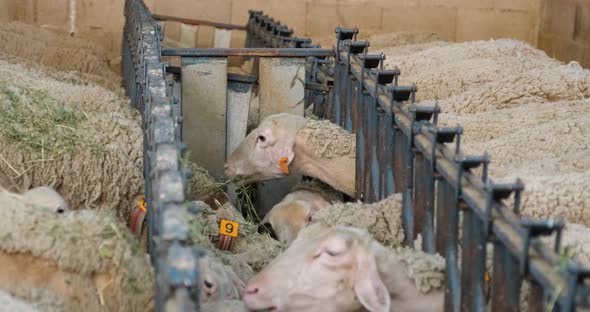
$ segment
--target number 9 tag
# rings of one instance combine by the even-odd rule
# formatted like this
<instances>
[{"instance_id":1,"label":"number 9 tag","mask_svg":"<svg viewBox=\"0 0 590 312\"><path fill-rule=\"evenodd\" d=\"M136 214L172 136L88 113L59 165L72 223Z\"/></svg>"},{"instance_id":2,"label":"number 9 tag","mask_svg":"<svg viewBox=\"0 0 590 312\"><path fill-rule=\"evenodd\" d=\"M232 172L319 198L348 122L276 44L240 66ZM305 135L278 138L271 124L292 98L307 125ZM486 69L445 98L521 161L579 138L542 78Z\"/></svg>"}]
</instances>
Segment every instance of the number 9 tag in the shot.
<instances>
[{"instance_id":1,"label":"number 9 tag","mask_svg":"<svg viewBox=\"0 0 590 312\"><path fill-rule=\"evenodd\" d=\"M233 237L237 237L238 235L239 223L234 221L230 221L225 219L221 219L220 224L219 232L221 235L225 235Z\"/></svg>"}]
</instances>

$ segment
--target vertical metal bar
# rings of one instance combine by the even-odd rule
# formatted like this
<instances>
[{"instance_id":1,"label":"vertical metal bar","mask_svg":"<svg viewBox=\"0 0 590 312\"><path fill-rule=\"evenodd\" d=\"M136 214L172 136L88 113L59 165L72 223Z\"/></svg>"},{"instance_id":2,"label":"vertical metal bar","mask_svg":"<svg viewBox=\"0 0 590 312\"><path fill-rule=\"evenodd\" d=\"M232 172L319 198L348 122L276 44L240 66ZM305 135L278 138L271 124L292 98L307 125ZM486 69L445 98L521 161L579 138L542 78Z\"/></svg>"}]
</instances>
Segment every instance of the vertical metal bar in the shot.
<instances>
[{"instance_id":1,"label":"vertical metal bar","mask_svg":"<svg viewBox=\"0 0 590 312\"><path fill-rule=\"evenodd\" d=\"M435 247L436 251L444 257L445 255L445 241L450 230L449 225L449 220L448 211L444 208L444 204L446 200L447 193L445 187L447 183L444 179L438 181L437 195L436 210L436 226Z\"/></svg>"},{"instance_id":2,"label":"vertical metal bar","mask_svg":"<svg viewBox=\"0 0 590 312\"><path fill-rule=\"evenodd\" d=\"M434 223L434 178L431 163L426 159L422 153L417 153L415 160L415 188L414 192L415 204L415 231L422 233L422 250L429 253L434 253Z\"/></svg>"},{"instance_id":3,"label":"vertical metal bar","mask_svg":"<svg viewBox=\"0 0 590 312\"><path fill-rule=\"evenodd\" d=\"M453 187L443 179L439 186L440 193L444 194L440 202L439 209L446 211L447 222L446 223L448 231L445 234L444 249L446 264L445 293L445 311L459 311L461 295L460 280L458 265L457 247L458 243L458 233L459 211L457 203L457 198Z\"/></svg>"},{"instance_id":4,"label":"vertical metal bar","mask_svg":"<svg viewBox=\"0 0 590 312\"><path fill-rule=\"evenodd\" d=\"M366 115L365 100L365 96L362 91L362 81L358 81L358 85L356 94L357 102L356 120L357 120L356 140L357 144L356 153L356 169L355 173L356 199L359 200L364 200L365 186L364 187L365 163L365 149L366 143L365 139L367 128L365 119Z\"/></svg>"},{"instance_id":5,"label":"vertical metal bar","mask_svg":"<svg viewBox=\"0 0 590 312\"><path fill-rule=\"evenodd\" d=\"M343 126L347 131L352 132L353 130L353 121L352 123L354 112L353 105L353 87L356 81L355 82L354 76L350 74L350 68L347 71L347 76L345 88L346 106L346 112L344 120Z\"/></svg>"},{"instance_id":6,"label":"vertical metal bar","mask_svg":"<svg viewBox=\"0 0 590 312\"><path fill-rule=\"evenodd\" d=\"M359 109L359 93L358 89L359 87L359 83L353 76L350 90L351 94L351 116L352 128L351 132L356 133L357 131L358 126L359 122L359 115L361 111Z\"/></svg>"},{"instance_id":7,"label":"vertical metal bar","mask_svg":"<svg viewBox=\"0 0 590 312\"><path fill-rule=\"evenodd\" d=\"M414 221L415 215L413 206L414 204L413 194L414 174L414 161L413 138L413 132L409 137L405 137L404 148L403 155L404 153L404 165L405 163L404 177L403 209L406 214L407 228L408 232L406 233L409 246L413 247L413 243L417 236L417 232L414 231Z\"/></svg>"},{"instance_id":8,"label":"vertical metal bar","mask_svg":"<svg viewBox=\"0 0 590 312\"><path fill-rule=\"evenodd\" d=\"M514 312L519 311L519 304L521 280L518 263L507 248L500 243L495 243L493 255L494 259L493 266L492 289L492 311L499 311Z\"/></svg>"},{"instance_id":9,"label":"vertical metal bar","mask_svg":"<svg viewBox=\"0 0 590 312\"><path fill-rule=\"evenodd\" d=\"M393 150L394 148L393 155L394 191L397 193L403 191L404 182L405 160L404 154L405 140L405 136L402 131L398 128L394 128L393 133Z\"/></svg>"},{"instance_id":10,"label":"vertical metal bar","mask_svg":"<svg viewBox=\"0 0 590 312\"><path fill-rule=\"evenodd\" d=\"M379 126L377 136L378 136L377 143L377 156L379 167L379 185L378 200L383 200L386 196L387 191L386 189L387 185L386 180L387 171L386 168L387 164L386 161L387 157L386 138L386 133L388 129L385 116L387 114L382 110L378 111L378 116Z\"/></svg>"},{"instance_id":11,"label":"vertical metal bar","mask_svg":"<svg viewBox=\"0 0 590 312\"><path fill-rule=\"evenodd\" d=\"M364 152L364 173L363 177L364 193L364 198L365 202L371 203L370 195L371 193L371 175L372 171L371 168L372 160L371 155L372 133L374 132L375 126L372 122L372 113L374 109L370 94L364 93L365 101L365 105L364 117L365 129L364 133L365 139L365 144L363 148Z\"/></svg>"},{"instance_id":12,"label":"vertical metal bar","mask_svg":"<svg viewBox=\"0 0 590 312\"><path fill-rule=\"evenodd\" d=\"M483 224L472 210L467 209L463 211L462 253L461 296L461 311L466 312L483 312L485 308L484 280L485 270L486 248L486 236L483 230Z\"/></svg>"},{"instance_id":13,"label":"vertical metal bar","mask_svg":"<svg viewBox=\"0 0 590 312\"><path fill-rule=\"evenodd\" d=\"M372 130L371 137L371 178L370 182L371 184L371 192L370 201L375 202L379 200L379 191L380 169L378 159L378 138L381 127L378 116L379 113L377 107L378 106L374 98L371 113Z\"/></svg>"},{"instance_id":14,"label":"vertical metal bar","mask_svg":"<svg viewBox=\"0 0 590 312\"><path fill-rule=\"evenodd\" d=\"M384 164L382 168L385 172L385 197L392 195L395 191L394 186L393 163L393 147L394 149L393 135L392 116L391 112L385 112L384 122L382 126L384 130L385 135L383 147L383 162Z\"/></svg>"},{"instance_id":15,"label":"vertical metal bar","mask_svg":"<svg viewBox=\"0 0 590 312\"><path fill-rule=\"evenodd\" d=\"M530 289L528 299L528 312L545 312L544 305L544 301L545 299L543 287L534 280L529 280Z\"/></svg>"}]
</instances>

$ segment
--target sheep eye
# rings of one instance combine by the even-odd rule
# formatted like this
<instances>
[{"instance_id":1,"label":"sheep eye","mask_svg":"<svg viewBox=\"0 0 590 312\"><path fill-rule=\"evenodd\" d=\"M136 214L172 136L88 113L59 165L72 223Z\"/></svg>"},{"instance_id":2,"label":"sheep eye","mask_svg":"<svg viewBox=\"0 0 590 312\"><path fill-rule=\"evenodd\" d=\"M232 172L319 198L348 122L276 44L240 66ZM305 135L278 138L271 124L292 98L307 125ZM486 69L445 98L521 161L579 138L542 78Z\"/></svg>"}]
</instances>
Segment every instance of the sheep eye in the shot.
<instances>
[{"instance_id":1,"label":"sheep eye","mask_svg":"<svg viewBox=\"0 0 590 312\"><path fill-rule=\"evenodd\" d=\"M337 256L341 254L341 252L337 252L326 249L325 251L329 256L333 257Z\"/></svg>"},{"instance_id":2,"label":"sheep eye","mask_svg":"<svg viewBox=\"0 0 590 312\"><path fill-rule=\"evenodd\" d=\"M266 136L260 135L256 138L261 142L265 142L266 138L264 137Z\"/></svg>"}]
</instances>

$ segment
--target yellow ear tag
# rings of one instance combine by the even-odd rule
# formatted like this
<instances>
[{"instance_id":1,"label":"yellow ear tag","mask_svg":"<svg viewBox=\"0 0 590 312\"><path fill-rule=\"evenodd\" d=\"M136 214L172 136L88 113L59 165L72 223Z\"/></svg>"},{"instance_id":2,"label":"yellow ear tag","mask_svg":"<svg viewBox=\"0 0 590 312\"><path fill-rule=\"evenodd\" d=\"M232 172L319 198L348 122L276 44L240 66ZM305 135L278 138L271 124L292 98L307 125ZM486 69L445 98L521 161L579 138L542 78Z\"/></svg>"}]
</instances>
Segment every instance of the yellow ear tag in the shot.
<instances>
[{"instance_id":1,"label":"yellow ear tag","mask_svg":"<svg viewBox=\"0 0 590 312\"><path fill-rule=\"evenodd\" d=\"M288 175L289 174L288 163L288 157L283 156L283 157L280 158L279 164L280 170L284 173Z\"/></svg>"}]
</instances>

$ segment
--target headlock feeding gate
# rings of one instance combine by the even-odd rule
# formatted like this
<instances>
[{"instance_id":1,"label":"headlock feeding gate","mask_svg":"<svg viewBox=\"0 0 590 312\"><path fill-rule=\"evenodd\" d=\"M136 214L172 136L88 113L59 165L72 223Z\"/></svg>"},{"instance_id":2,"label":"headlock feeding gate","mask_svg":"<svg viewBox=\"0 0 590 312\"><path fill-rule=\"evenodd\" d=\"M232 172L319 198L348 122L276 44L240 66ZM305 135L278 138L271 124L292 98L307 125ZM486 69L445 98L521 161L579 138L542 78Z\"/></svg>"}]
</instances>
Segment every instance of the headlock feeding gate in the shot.
<instances>
[{"instance_id":1,"label":"headlock feeding gate","mask_svg":"<svg viewBox=\"0 0 590 312\"><path fill-rule=\"evenodd\" d=\"M124 86L133 106L142 113L144 136L144 163L145 191L148 204L149 251L156 274L156 311L199 311L198 259L203 252L196 246L188 245L188 226L182 215L192 213L185 203L187 180L191 173L182 170L181 160L186 150L181 131L183 123L198 117L191 114L183 114L182 99L176 87L177 82L167 78L166 72L175 72L162 61L162 56L180 56L184 58L223 58L238 55L258 57L291 57L304 60L304 107L313 106L314 115L327 119L356 134L357 142L356 173L356 198L368 203L378 201L394 193L403 192L403 222L407 245L411 246L419 233L422 237L422 249L431 253L438 252L446 258L446 284L445 311L483 311L490 307L494 311L518 311L522 280L529 280L528 307L530 311L572 311L589 306L590 288L588 284L590 269L571 260L561 261L560 237L565 224L559 220L532 220L519 216L520 199L524 188L519 179L513 184L496 184L488 175L489 157L485 155L464 155L461 151L462 127L440 128L437 123L440 108L415 105L417 86L398 86L399 68L384 69L384 54L369 54L369 42L357 40L358 29L336 28L336 42L334 50L322 49L306 38L295 38L293 30L260 12L251 11L247 27L232 27L247 31L247 48L240 49L161 49L163 36L160 27L142 0L127 0L125 10L126 19L122 47ZM485 261L487 243L493 244L493 273L487 282ZM553 234L556 240L552 246L541 243L536 237ZM209 27L228 28L233 26L208 22ZM239 81L253 83L250 78L233 77ZM487 289L491 289L491 301L486 300ZM460 220L463 224L461 237L458 230Z\"/></svg>"}]
</instances>

